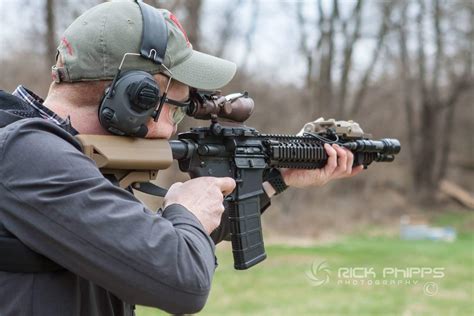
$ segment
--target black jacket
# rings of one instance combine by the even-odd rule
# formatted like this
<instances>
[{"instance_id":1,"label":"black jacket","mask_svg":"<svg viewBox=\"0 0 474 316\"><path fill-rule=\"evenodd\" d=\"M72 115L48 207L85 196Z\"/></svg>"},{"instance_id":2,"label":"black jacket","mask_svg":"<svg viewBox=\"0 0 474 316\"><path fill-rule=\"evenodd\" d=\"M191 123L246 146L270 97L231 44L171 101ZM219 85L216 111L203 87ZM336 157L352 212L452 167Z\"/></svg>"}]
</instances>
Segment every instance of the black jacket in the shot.
<instances>
[{"instance_id":1,"label":"black jacket","mask_svg":"<svg viewBox=\"0 0 474 316\"><path fill-rule=\"evenodd\" d=\"M171 205L160 215L151 212L130 193L113 185L103 177L93 162L82 154L79 144L70 134L54 124L40 118L13 118L19 114L13 105L20 100L0 91L0 115L12 118L12 123L0 128L0 222L3 226L0 232L12 234L33 250L60 264L65 270L46 273L18 273L0 272L0 315L133 315L133 304L153 306L171 313L192 313L201 310L208 297L212 278L216 265L213 242L204 230L198 219L181 205Z\"/></svg>"}]
</instances>

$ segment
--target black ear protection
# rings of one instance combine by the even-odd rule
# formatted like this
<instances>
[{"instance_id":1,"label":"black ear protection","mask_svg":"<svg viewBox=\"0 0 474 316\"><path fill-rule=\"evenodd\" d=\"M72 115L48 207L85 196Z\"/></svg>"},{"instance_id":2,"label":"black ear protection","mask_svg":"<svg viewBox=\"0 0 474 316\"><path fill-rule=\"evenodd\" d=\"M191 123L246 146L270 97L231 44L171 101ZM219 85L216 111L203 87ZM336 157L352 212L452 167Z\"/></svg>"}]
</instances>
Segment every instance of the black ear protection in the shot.
<instances>
[{"instance_id":1,"label":"black ear protection","mask_svg":"<svg viewBox=\"0 0 474 316\"><path fill-rule=\"evenodd\" d=\"M111 85L106 89L99 108L99 119L100 123L105 129L114 134L125 136L144 137L148 131L146 125L151 116L157 120L163 105L162 99L166 98L165 94L160 97L160 88L152 75L144 71L132 70L121 73L122 66L127 55L138 55L151 60L158 65L162 65L165 55L168 37L168 32L165 20L161 13L153 7L141 2L136 1L140 8L143 20L143 27L140 51L140 54L129 53L125 54Z\"/></svg>"}]
</instances>

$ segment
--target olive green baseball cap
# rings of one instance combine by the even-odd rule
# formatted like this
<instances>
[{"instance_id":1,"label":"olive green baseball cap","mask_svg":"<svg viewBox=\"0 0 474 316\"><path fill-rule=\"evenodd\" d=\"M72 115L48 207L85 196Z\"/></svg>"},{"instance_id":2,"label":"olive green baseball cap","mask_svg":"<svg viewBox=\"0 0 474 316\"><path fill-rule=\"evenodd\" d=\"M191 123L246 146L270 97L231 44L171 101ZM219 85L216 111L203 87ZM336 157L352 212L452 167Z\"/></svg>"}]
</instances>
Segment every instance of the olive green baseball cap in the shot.
<instances>
[{"instance_id":1,"label":"olive green baseball cap","mask_svg":"<svg viewBox=\"0 0 474 316\"><path fill-rule=\"evenodd\" d=\"M141 12L137 3L133 1L114 1L100 4L88 10L74 21L65 31L59 44L57 58L60 56L62 62L52 67L52 77L56 83L103 80L111 80L115 75L125 53L139 53L142 35L143 23ZM233 77L236 71L236 65L232 62L194 50L183 28L175 16L167 10L157 9L163 16L167 26L168 40L163 67L145 58L138 56L127 56L123 65L122 70L142 70L152 74L161 73L169 75L167 69L171 72L173 79L195 88L209 90L217 89L226 85Z\"/></svg>"}]
</instances>

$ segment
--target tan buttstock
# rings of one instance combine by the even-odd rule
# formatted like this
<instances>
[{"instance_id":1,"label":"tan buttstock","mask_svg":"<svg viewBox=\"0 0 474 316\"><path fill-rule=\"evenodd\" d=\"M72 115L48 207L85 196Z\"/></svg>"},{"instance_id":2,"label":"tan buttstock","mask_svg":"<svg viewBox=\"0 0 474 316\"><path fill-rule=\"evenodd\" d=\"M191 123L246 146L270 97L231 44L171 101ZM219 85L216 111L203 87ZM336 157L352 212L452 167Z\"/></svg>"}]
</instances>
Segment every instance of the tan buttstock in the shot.
<instances>
[{"instance_id":1,"label":"tan buttstock","mask_svg":"<svg viewBox=\"0 0 474 316\"><path fill-rule=\"evenodd\" d=\"M97 166L103 174L113 174L119 182L120 186L124 188L137 182L147 182L156 178L159 169L167 169L173 162L171 148L167 140L163 139L147 139L118 136L104 135L78 135L76 138L80 141L85 155L94 160Z\"/></svg>"}]
</instances>

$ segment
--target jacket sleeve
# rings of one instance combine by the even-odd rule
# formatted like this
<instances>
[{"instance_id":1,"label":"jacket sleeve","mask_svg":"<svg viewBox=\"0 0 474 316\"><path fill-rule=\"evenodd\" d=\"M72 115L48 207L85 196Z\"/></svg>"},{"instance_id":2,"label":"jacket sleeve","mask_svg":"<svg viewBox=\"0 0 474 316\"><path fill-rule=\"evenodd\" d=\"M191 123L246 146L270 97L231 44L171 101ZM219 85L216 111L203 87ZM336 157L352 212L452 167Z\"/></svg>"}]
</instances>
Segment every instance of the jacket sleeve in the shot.
<instances>
[{"instance_id":1,"label":"jacket sleeve","mask_svg":"<svg viewBox=\"0 0 474 316\"><path fill-rule=\"evenodd\" d=\"M40 119L22 121L9 125L0 140L0 220L6 228L30 248L44 255L74 273L103 287L128 303L158 307L170 313L194 313L203 308L208 296L215 267L214 244L196 217L181 205L172 205L166 208L162 215L152 213L130 193L113 185L103 177L93 162L81 153L78 143L68 134L52 124Z\"/></svg>"}]
</instances>

